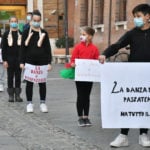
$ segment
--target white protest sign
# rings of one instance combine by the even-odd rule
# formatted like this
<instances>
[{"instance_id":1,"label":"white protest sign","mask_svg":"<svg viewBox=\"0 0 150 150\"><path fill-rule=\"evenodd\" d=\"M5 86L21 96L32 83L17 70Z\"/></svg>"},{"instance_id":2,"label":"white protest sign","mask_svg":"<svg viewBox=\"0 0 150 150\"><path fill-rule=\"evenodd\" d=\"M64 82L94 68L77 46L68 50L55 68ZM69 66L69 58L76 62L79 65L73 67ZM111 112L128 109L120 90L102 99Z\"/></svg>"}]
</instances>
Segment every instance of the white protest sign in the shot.
<instances>
[{"instance_id":1,"label":"white protest sign","mask_svg":"<svg viewBox=\"0 0 150 150\"><path fill-rule=\"evenodd\" d=\"M101 73L102 71L101 78L101 102L102 122L102 127L105 128L150 128L150 68L150 63L105 63L105 64L101 66Z\"/></svg>"},{"instance_id":2,"label":"white protest sign","mask_svg":"<svg viewBox=\"0 0 150 150\"><path fill-rule=\"evenodd\" d=\"M36 83L41 83L46 82L48 74L48 65L39 66L35 66L30 64L25 64L24 79L31 82Z\"/></svg>"},{"instance_id":3,"label":"white protest sign","mask_svg":"<svg viewBox=\"0 0 150 150\"><path fill-rule=\"evenodd\" d=\"M100 67L101 65L98 60L81 59L75 59L75 65L76 63L75 72L75 81L87 81L96 82L100 82L100 75L101 77L100 73L101 75Z\"/></svg>"}]
</instances>

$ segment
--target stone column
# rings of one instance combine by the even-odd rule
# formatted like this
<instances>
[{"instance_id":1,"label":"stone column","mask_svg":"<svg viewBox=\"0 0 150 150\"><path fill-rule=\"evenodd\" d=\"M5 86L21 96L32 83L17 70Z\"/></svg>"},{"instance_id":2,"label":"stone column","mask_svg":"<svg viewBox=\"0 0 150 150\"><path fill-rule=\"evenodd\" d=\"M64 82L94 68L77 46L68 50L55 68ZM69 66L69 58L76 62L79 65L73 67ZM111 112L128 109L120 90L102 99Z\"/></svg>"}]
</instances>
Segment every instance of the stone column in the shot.
<instances>
[{"instance_id":1,"label":"stone column","mask_svg":"<svg viewBox=\"0 0 150 150\"><path fill-rule=\"evenodd\" d=\"M32 12L33 10L33 0L27 0L27 12Z\"/></svg>"},{"instance_id":2,"label":"stone column","mask_svg":"<svg viewBox=\"0 0 150 150\"><path fill-rule=\"evenodd\" d=\"M43 20L44 22L43 18L44 20L43 16L44 18L43 13L43 0L38 0L37 3L37 7L38 9L41 13L42 20L41 21L41 26L43 29Z\"/></svg>"}]
</instances>

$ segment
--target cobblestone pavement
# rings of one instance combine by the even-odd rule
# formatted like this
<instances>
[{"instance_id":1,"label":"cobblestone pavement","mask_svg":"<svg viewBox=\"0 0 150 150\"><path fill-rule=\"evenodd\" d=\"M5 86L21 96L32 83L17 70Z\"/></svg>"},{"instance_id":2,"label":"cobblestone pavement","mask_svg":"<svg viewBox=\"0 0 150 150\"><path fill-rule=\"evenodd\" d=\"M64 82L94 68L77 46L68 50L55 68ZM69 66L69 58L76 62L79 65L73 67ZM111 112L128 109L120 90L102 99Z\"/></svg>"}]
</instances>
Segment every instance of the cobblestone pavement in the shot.
<instances>
[{"instance_id":1,"label":"cobblestone pavement","mask_svg":"<svg viewBox=\"0 0 150 150\"><path fill-rule=\"evenodd\" d=\"M49 75L47 86L47 104L49 109L49 113L44 114L40 112L39 107L39 102L38 85L34 85L34 90L33 101L35 110L33 114L27 114L25 110L26 106L25 89L25 84L22 84L22 90L23 88L22 96L25 102L21 103L7 103L8 96L5 88L5 92L0 93L0 150L115 150L109 147L109 142L118 134L118 130L111 129L107 130L101 128L100 115L99 92L100 94L99 84L94 84L91 96L91 107L90 114L93 126L89 128L79 128L77 125L77 117L75 105L76 97L76 92L74 82L70 80L66 80L60 79L59 74L59 70L64 66L60 64L58 65L54 65L54 69L52 71ZM116 149L119 150L148 150L149 148L145 149L140 147L137 143L138 143L138 131L133 129L129 135L130 147Z\"/></svg>"},{"instance_id":2,"label":"cobblestone pavement","mask_svg":"<svg viewBox=\"0 0 150 150\"><path fill-rule=\"evenodd\" d=\"M9 150L7 149L14 150L55 150L59 149L66 150L86 150L90 149L95 150L99 149L98 147L84 141L80 139L80 137L74 135L62 129L56 127L50 124L45 120L41 119L38 115L34 114L28 114L24 111L22 111L24 108L23 104L8 104L4 103L5 99L3 98L0 105L1 109L0 114L0 128L1 134L0 141L3 140L0 143L0 150L4 149L5 150Z\"/></svg>"}]
</instances>

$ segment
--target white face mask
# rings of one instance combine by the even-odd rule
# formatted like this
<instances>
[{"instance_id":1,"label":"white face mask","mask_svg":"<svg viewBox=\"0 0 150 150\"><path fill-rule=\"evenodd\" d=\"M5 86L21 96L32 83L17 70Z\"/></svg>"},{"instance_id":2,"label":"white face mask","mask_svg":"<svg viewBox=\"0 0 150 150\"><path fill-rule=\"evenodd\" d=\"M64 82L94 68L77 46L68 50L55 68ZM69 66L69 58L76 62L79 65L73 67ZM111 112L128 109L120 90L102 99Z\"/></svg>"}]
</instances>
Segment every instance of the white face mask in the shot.
<instances>
[{"instance_id":1,"label":"white face mask","mask_svg":"<svg viewBox=\"0 0 150 150\"><path fill-rule=\"evenodd\" d=\"M81 43L82 42L86 42L87 38L85 35L81 35L80 38Z\"/></svg>"}]
</instances>

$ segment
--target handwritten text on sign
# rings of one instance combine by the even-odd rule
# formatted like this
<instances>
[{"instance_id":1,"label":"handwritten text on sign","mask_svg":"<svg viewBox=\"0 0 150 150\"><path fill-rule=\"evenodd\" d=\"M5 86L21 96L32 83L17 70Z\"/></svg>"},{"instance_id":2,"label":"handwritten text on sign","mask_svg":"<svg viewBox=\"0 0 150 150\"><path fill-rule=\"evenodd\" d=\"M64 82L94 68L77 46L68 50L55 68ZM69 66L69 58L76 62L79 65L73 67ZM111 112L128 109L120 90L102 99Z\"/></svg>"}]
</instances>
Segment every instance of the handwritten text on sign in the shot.
<instances>
[{"instance_id":1,"label":"handwritten text on sign","mask_svg":"<svg viewBox=\"0 0 150 150\"><path fill-rule=\"evenodd\" d=\"M48 73L48 66L46 65L40 66L36 66L29 64L25 64L25 66L24 79L31 82L36 83L41 83L46 82Z\"/></svg>"},{"instance_id":2,"label":"handwritten text on sign","mask_svg":"<svg viewBox=\"0 0 150 150\"><path fill-rule=\"evenodd\" d=\"M98 60L81 59L76 59L75 62L76 65L75 70L75 80L78 81L89 81L96 82L100 82L100 75L101 71L100 70L100 66L101 66Z\"/></svg>"},{"instance_id":3,"label":"handwritten text on sign","mask_svg":"<svg viewBox=\"0 0 150 150\"><path fill-rule=\"evenodd\" d=\"M102 127L105 128L150 128L150 70L147 68L150 68L150 63L106 63L100 68L102 69L101 80L101 100L102 122Z\"/></svg>"}]
</instances>

